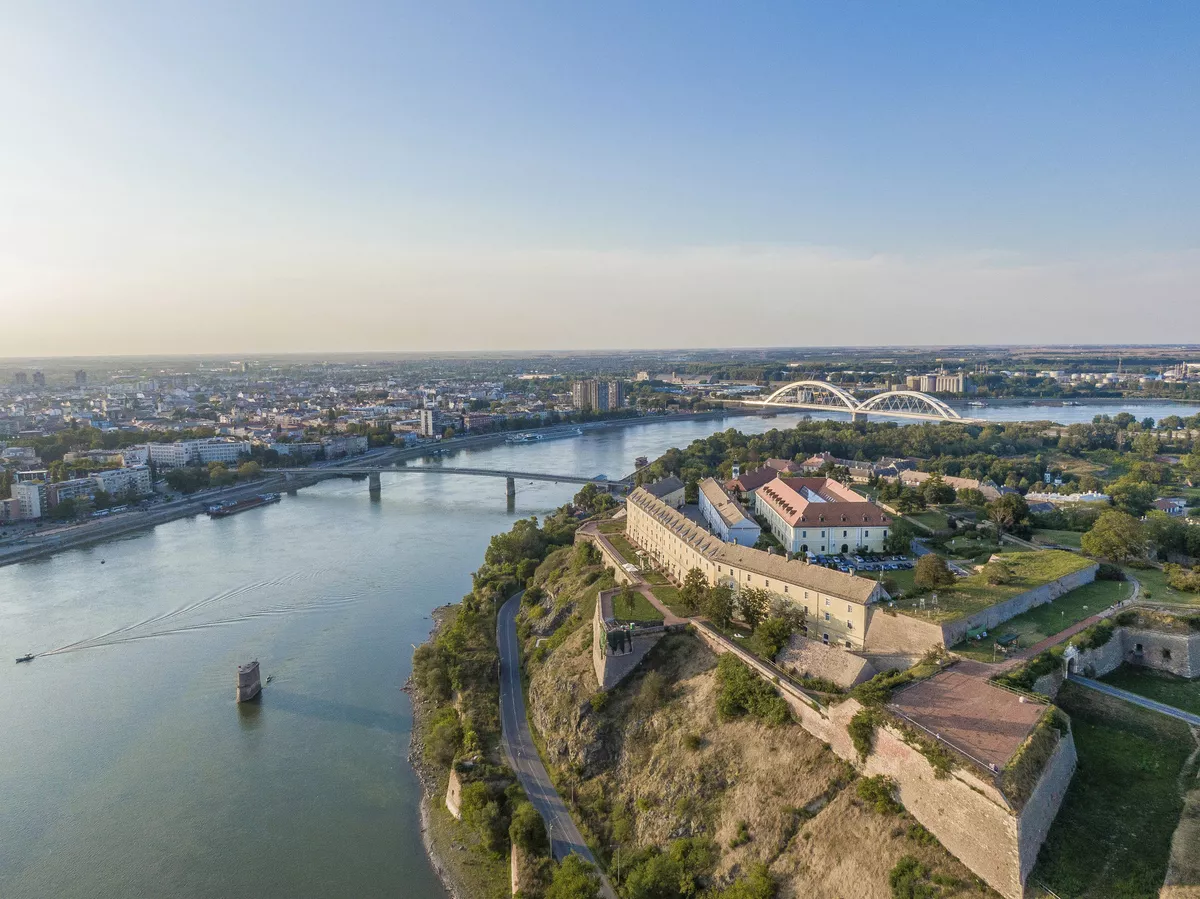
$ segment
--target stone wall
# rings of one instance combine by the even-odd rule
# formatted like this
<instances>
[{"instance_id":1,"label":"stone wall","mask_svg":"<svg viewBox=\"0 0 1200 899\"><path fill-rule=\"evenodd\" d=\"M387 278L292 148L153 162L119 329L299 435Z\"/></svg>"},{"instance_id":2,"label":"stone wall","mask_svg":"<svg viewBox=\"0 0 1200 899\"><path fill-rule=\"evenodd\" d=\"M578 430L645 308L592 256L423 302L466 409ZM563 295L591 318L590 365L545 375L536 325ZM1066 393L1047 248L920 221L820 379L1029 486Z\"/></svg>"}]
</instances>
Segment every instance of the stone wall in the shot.
<instances>
[{"instance_id":1,"label":"stone wall","mask_svg":"<svg viewBox=\"0 0 1200 899\"><path fill-rule=\"evenodd\" d=\"M819 677L833 682L843 688L849 688L874 676L878 672L871 663L860 656L846 650L829 646L799 635L794 635L788 644L777 657L779 667L803 676Z\"/></svg>"},{"instance_id":2,"label":"stone wall","mask_svg":"<svg viewBox=\"0 0 1200 899\"><path fill-rule=\"evenodd\" d=\"M869 652L914 653L921 654L944 643L943 629L941 625L911 617L880 606L869 608L864 648Z\"/></svg>"},{"instance_id":3,"label":"stone wall","mask_svg":"<svg viewBox=\"0 0 1200 899\"><path fill-rule=\"evenodd\" d=\"M617 591L602 591L596 603L593 618L592 659L599 689L609 690L616 686L637 667L666 631L662 626L637 628L632 639L632 651L613 655L608 650L605 611L611 608L611 597Z\"/></svg>"},{"instance_id":4,"label":"stone wall","mask_svg":"<svg viewBox=\"0 0 1200 899\"><path fill-rule=\"evenodd\" d=\"M942 625L942 640L947 647L962 642L969 630L979 627L993 629L1006 621L1035 607L1049 602L1077 588L1093 582L1099 566L1095 562L1089 566L987 608L971 615Z\"/></svg>"},{"instance_id":5,"label":"stone wall","mask_svg":"<svg viewBox=\"0 0 1200 899\"><path fill-rule=\"evenodd\" d=\"M1111 638L1105 645L1079 652L1075 660L1074 672L1087 677L1101 678L1125 663L1139 665L1188 678L1200 677L1200 634L1175 633L1127 627L1116 627ZM1060 669L1040 677L1034 682L1033 691L1053 698L1056 696L1065 678L1065 671ZM1169 658L1162 655L1165 648L1170 654ZM1139 654L1136 650L1139 645L1143 648Z\"/></svg>"},{"instance_id":6,"label":"stone wall","mask_svg":"<svg viewBox=\"0 0 1200 899\"><path fill-rule=\"evenodd\" d=\"M848 731L849 723L862 706L852 698L827 708L816 707L808 696L785 682L777 682L770 668L702 624L693 624L698 635L715 653L733 652L765 678L773 681L805 730L829 745L838 756L858 765L868 775L883 774L896 780L899 798L908 811L966 866L1007 899L1019 899L1024 896L1025 856L1035 856L1055 815L1074 767L1074 744L1068 740L1069 749L1058 749L1019 816L991 779L978 776L973 769L961 768L940 779L922 753L905 743L901 735L886 727L877 728L874 748L864 763L860 765Z\"/></svg>"},{"instance_id":7,"label":"stone wall","mask_svg":"<svg viewBox=\"0 0 1200 899\"><path fill-rule=\"evenodd\" d=\"M445 805L453 817L457 819L461 819L461 799L462 783L457 771L452 767L450 771L447 789L445 799Z\"/></svg>"},{"instance_id":8,"label":"stone wall","mask_svg":"<svg viewBox=\"0 0 1200 899\"><path fill-rule=\"evenodd\" d=\"M1024 807L1018 821L1018 845L1020 878L1023 883L1034 867L1040 849L1060 808L1075 770L1077 762L1076 750L1071 733L1067 732L1061 739L1044 769L1040 780Z\"/></svg>"},{"instance_id":9,"label":"stone wall","mask_svg":"<svg viewBox=\"0 0 1200 899\"><path fill-rule=\"evenodd\" d=\"M635 584L639 581L624 568L624 561L607 540L603 539L601 535L581 534L577 533L577 540L590 540L596 547L600 551L603 565L612 571L618 584Z\"/></svg>"}]
</instances>

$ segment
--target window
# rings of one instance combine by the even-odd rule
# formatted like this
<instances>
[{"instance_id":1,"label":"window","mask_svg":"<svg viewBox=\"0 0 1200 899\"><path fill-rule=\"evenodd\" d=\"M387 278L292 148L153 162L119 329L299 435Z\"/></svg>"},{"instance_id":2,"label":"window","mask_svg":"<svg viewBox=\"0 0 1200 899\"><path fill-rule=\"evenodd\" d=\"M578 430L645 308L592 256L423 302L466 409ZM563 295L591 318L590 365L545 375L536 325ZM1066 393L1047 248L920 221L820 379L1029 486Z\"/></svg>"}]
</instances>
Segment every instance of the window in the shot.
<instances>
[{"instance_id":1,"label":"window","mask_svg":"<svg viewBox=\"0 0 1200 899\"><path fill-rule=\"evenodd\" d=\"M823 529L821 532L821 536L823 539L826 535L826 533Z\"/></svg>"},{"instance_id":2,"label":"window","mask_svg":"<svg viewBox=\"0 0 1200 899\"><path fill-rule=\"evenodd\" d=\"M1163 661L1168 661L1172 658L1171 654L1171 650L1168 648L1162 648L1161 652Z\"/></svg>"},{"instance_id":3,"label":"window","mask_svg":"<svg viewBox=\"0 0 1200 899\"><path fill-rule=\"evenodd\" d=\"M825 612L824 615L824 620L828 621L831 620L829 612Z\"/></svg>"},{"instance_id":4,"label":"window","mask_svg":"<svg viewBox=\"0 0 1200 899\"><path fill-rule=\"evenodd\" d=\"M888 535L888 533L887 529L884 529L882 537L883 536L885 539Z\"/></svg>"},{"instance_id":5,"label":"window","mask_svg":"<svg viewBox=\"0 0 1200 899\"><path fill-rule=\"evenodd\" d=\"M825 600L825 607L829 607L831 603L831 600L827 597Z\"/></svg>"},{"instance_id":6,"label":"window","mask_svg":"<svg viewBox=\"0 0 1200 899\"><path fill-rule=\"evenodd\" d=\"M751 576L748 572L746 576L746 581L749 582L751 582Z\"/></svg>"},{"instance_id":7,"label":"window","mask_svg":"<svg viewBox=\"0 0 1200 899\"><path fill-rule=\"evenodd\" d=\"M851 604L847 603L847 613L851 613L853 609Z\"/></svg>"},{"instance_id":8,"label":"window","mask_svg":"<svg viewBox=\"0 0 1200 899\"><path fill-rule=\"evenodd\" d=\"M806 538L807 537L807 533L806 530L804 531L802 531L802 537Z\"/></svg>"},{"instance_id":9,"label":"window","mask_svg":"<svg viewBox=\"0 0 1200 899\"><path fill-rule=\"evenodd\" d=\"M845 645L844 643L846 649L852 649L853 647L851 642L849 641L845 641Z\"/></svg>"},{"instance_id":10,"label":"window","mask_svg":"<svg viewBox=\"0 0 1200 899\"><path fill-rule=\"evenodd\" d=\"M769 589L770 584L769 580L765 580L765 587L768 587Z\"/></svg>"},{"instance_id":11,"label":"window","mask_svg":"<svg viewBox=\"0 0 1200 899\"><path fill-rule=\"evenodd\" d=\"M848 536L848 532L847 530L843 530L843 538L845 538Z\"/></svg>"},{"instance_id":12,"label":"window","mask_svg":"<svg viewBox=\"0 0 1200 899\"><path fill-rule=\"evenodd\" d=\"M785 584L783 590L784 588L784 592L786 595L789 591L788 585Z\"/></svg>"},{"instance_id":13,"label":"window","mask_svg":"<svg viewBox=\"0 0 1200 899\"><path fill-rule=\"evenodd\" d=\"M851 620L847 619L846 625L848 631L853 629L853 625Z\"/></svg>"},{"instance_id":14,"label":"window","mask_svg":"<svg viewBox=\"0 0 1200 899\"><path fill-rule=\"evenodd\" d=\"M807 600L809 598L809 594L808 591L805 591L804 594L804 598Z\"/></svg>"},{"instance_id":15,"label":"window","mask_svg":"<svg viewBox=\"0 0 1200 899\"><path fill-rule=\"evenodd\" d=\"M828 633L823 633L822 638L823 643L827 645L828 645L829 641L829 637Z\"/></svg>"},{"instance_id":16,"label":"window","mask_svg":"<svg viewBox=\"0 0 1200 899\"><path fill-rule=\"evenodd\" d=\"M869 536L869 530L865 530L867 531L864 531L864 538L868 538Z\"/></svg>"}]
</instances>

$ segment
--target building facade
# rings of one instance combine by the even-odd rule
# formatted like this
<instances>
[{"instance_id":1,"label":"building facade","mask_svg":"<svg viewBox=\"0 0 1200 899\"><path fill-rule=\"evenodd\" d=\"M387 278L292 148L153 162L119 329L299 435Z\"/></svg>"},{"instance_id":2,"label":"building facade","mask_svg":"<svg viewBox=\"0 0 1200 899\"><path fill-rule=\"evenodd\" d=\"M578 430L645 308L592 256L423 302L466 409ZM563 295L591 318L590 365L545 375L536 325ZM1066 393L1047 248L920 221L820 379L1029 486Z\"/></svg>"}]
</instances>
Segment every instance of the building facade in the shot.
<instances>
[{"instance_id":1,"label":"building facade","mask_svg":"<svg viewBox=\"0 0 1200 899\"><path fill-rule=\"evenodd\" d=\"M19 517L25 520L40 519L49 508L45 483L41 481L25 481L14 483L11 488L12 496L17 502L19 510Z\"/></svg>"},{"instance_id":2,"label":"building facade","mask_svg":"<svg viewBox=\"0 0 1200 899\"><path fill-rule=\"evenodd\" d=\"M701 570L709 584L725 584L737 591L746 588L763 588L780 599L806 609L808 637L849 649L863 649L869 604L888 599L887 591L877 582L731 543L726 543L640 487L627 497L626 537L645 551L657 566L680 584L692 568Z\"/></svg>"},{"instance_id":3,"label":"building facade","mask_svg":"<svg viewBox=\"0 0 1200 899\"><path fill-rule=\"evenodd\" d=\"M771 531L789 553L845 553L864 550L881 553L890 530L892 519L878 506L836 481L825 478L776 478L756 490L753 495L755 512L766 521Z\"/></svg>"},{"instance_id":4,"label":"building facade","mask_svg":"<svg viewBox=\"0 0 1200 899\"><path fill-rule=\"evenodd\" d=\"M727 493L715 479L707 478L700 482L698 493L698 504L700 513L708 524L711 531L725 542L751 547L757 542L761 534L761 528L742 505Z\"/></svg>"},{"instance_id":5,"label":"building facade","mask_svg":"<svg viewBox=\"0 0 1200 899\"><path fill-rule=\"evenodd\" d=\"M152 484L149 467L144 465L126 467L95 472L92 478L97 488L102 490L111 495L115 495L127 492L131 489L139 496L149 495L152 491Z\"/></svg>"},{"instance_id":6,"label":"building facade","mask_svg":"<svg viewBox=\"0 0 1200 899\"><path fill-rule=\"evenodd\" d=\"M53 508L68 500L90 500L94 495L96 488L96 481L91 477L72 479L46 485L46 495L49 507Z\"/></svg>"},{"instance_id":7,"label":"building facade","mask_svg":"<svg viewBox=\"0 0 1200 899\"><path fill-rule=\"evenodd\" d=\"M574 406L581 411L589 411L602 413L616 410L624 407L624 384L619 381L605 381L598 379L589 379L575 382L572 386L572 397Z\"/></svg>"}]
</instances>

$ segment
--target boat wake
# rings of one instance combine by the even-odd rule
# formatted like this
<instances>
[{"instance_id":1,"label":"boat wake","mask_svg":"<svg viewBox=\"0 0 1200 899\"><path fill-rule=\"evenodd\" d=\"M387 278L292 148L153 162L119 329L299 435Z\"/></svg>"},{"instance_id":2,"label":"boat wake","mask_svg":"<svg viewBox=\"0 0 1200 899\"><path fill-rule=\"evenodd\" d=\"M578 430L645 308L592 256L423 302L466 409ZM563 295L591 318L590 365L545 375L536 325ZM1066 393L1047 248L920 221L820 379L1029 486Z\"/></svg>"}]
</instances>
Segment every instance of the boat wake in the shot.
<instances>
[{"instance_id":1,"label":"boat wake","mask_svg":"<svg viewBox=\"0 0 1200 899\"><path fill-rule=\"evenodd\" d=\"M214 618L206 617L214 611L225 611L231 603L238 606L237 599L283 588L290 588L300 582L315 580L331 569L319 569L289 574L278 578L241 585L201 599L170 611L78 641L35 654L40 657L117 645L132 642L204 631L269 617L320 612L352 605L370 594L364 590L322 596L306 602L290 595L287 602L248 608L233 614L228 613Z\"/></svg>"}]
</instances>

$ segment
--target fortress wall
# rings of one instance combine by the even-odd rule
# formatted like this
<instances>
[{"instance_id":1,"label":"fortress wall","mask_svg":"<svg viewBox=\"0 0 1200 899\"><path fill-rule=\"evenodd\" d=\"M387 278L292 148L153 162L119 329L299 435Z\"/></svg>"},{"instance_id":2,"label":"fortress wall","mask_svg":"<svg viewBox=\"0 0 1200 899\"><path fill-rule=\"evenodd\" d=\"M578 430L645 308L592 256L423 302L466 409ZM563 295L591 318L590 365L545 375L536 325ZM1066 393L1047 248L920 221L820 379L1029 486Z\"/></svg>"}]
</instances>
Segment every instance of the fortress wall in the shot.
<instances>
[{"instance_id":1,"label":"fortress wall","mask_svg":"<svg viewBox=\"0 0 1200 899\"><path fill-rule=\"evenodd\" d=\"M965 638L968 631L978 627L995 628L1004 622L1035 607L1049 602L1077 588L1093 582L1099 566L1094 563L1088 567L1072 573L982 610L969 616L942 625L944 643L947 647L956 644Z\"/></svg>"},{"instance_id":2,"label":"fortress wall","mask_svg":"<svg viewBox=\"0 0 1200 899\"><path fill-rule=\"evenodd\" d=\"M1036 862L1039 851L1061 806L1077 764L1077 757L1072 735L1068 732L1063 736L1047 764L1040 780L1026 804L1018 821L1018 844L1020 863L1020 876L1022 883L1028 877Z\"/></svg>"},{"instance_id":3,"label":"fortress wall","mask_svg":"<svg viewBox=\"0 0 1200 899\"><path fill-rule=\"evenodd\" d=\"M1171 633L1130 628L1119 628L1124 634L1123 647L1127 658L1145 667L1168 672L1186 678L1200 677L1200 633ZM1133 654L1137 644L1141 644L1143 648L1140 659Z\"/></svg>"},{"instance_id":4,"label":"fortress wall","mask_svg":"<svg viewBox=\"0 0 1200 899\"><path fill-rule=\"evenodd\" d=\"M946 645L942 626L888 610L880 606L873 606L868 609L868 619L865 637L865 650L869 652L896 653L914 653L921 654L940 645Z\"/></svg>"}]
</instances>

